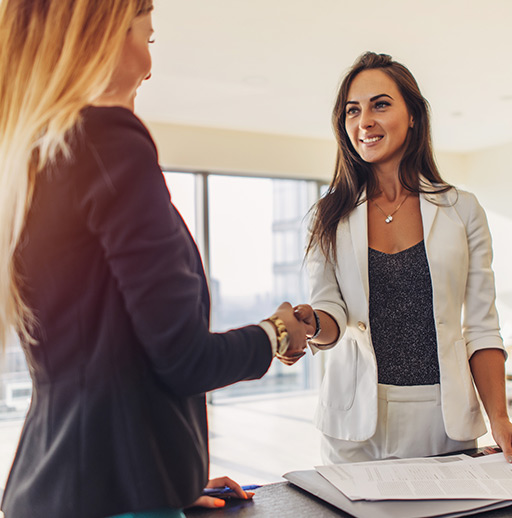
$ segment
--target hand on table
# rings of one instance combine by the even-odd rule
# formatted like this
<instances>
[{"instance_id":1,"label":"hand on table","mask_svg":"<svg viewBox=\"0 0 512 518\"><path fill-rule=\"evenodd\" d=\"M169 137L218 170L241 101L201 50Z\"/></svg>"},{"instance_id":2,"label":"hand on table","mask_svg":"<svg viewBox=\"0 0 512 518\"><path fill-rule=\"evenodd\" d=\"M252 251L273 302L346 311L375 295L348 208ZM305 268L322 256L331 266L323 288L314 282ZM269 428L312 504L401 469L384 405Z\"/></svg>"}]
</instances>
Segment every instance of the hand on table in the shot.
<instances>
[{"instance_id":1,"label":"hand on table","mask_svg":"<svg viewBox=\"0 0 512 518\"><path fill-rule=\"evenodd\" d=\"M512 424L507 417L502 417L491 422L491 429L493 437L497 444L502 450L505 458L507 462L512 463Z\"/></svg>"},{"instance_id":2,"label":"hand on table","mask_svg":"<svg viewBox=\"0 0 512 518\"><path fill-rule=\"evenodd\" d=\"M252 499L255 493L249 492L245 492L239 484L228 477L221 477L210 480L205 488L217 488L221 489L227 486L234 491L225 494L232 498L238 498L246 500ZM225 501L224 499L212 496L203 495L194 502L191 507L195 506L209 508L220 508L225 506Z\"/></svg>"}]
</instances>

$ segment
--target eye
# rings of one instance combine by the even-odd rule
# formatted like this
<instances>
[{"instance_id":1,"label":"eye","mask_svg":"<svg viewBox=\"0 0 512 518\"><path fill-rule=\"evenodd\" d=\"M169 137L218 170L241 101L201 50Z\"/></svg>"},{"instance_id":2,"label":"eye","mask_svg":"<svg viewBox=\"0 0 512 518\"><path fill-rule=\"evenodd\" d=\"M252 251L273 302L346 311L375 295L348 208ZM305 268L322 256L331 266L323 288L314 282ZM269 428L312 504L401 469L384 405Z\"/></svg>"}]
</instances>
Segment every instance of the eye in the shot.
<instances>
[{"instance_id":1,"label":"eye","mask_svg":"<svg viewBox=\"0 0 512 518\"><path fill-rule=\"evenodd\" d=\"M358 114L359 113L359 109L358 108L353 106L349 106L346 110L346 115L349 116L354 116Z\"/></svg>"},{"instance_id":2,"label":"eye","mask_svg":"<svg viewBox=\"0 0 512 518\"><path fill-rule=\"evenodd\" d=\"M380 109L384 109L391 105L389 102L385 101L377 101L375 104L375 108Z\"/></svg>"}]
</instances>

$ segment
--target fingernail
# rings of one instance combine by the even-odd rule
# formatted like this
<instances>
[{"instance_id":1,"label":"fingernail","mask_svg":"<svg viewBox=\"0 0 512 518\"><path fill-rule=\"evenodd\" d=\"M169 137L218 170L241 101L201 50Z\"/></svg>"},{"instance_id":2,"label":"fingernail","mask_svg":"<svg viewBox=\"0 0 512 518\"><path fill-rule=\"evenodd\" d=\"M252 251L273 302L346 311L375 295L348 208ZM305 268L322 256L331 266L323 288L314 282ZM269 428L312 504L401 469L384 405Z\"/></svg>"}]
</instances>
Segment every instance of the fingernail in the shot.
<instances>
[{"instance_id":1,"label":"fingernail","mask_svg":"<svg viewBox=\"0 0 512 518\"><path fill-rule=\"evenodd\" d=\"M246 499L251 499L254 495L255 493L254 492L250 492L246 491L245 494L246 492Z\"/></svg>"},{"instance_id":2,"label":"fingernail","mask_svg":"<svg viewBox=\"0 0 512 518\"><path fill-rule=\"evenodd\" d=\"M506 459L508 463L512 463L512 455L508 455L506 458Z\"/></svg>"},{"instance_id":3,"label":"fingernail","mask_svg":"<svg viewBox=\"0 0 512 518\"><path fill-rule=\"evenodd\" d=\"M214 502L215 507L224 507L225 505L225 500L221 499L215 499Z\"/></svg>"}]
</instances>

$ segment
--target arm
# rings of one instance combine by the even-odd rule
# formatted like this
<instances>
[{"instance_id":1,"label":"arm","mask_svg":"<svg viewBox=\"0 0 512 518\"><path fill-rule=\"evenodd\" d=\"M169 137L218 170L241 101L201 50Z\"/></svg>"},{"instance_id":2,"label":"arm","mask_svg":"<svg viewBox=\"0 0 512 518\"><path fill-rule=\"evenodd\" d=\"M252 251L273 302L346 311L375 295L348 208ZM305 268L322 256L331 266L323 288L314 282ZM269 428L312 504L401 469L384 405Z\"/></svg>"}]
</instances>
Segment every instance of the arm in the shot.
<instances>
[{"instance_id":1,"label":"arm","mask_svg":"<svg viewBox=\"0 0 512 518\"><path fill-rule=\"evenodd\" d=\"M495 284L494 273L492 269L492 243L485 212L473 195L466 193L460 193L471 197L466 204L470 212L464 217L467 237L469 258L467 278L464 297L462 330L467 346L468 358L471 358L476 350L488 348L495 348L504 350L503 342L500 334L498 317L495 305Z\"/></svg>"},{"instance_id":2,"label":"arm","mask_svg":"<svg viewBox=\"0 0 512 518\"><path fill-rule=\"evenodd\" d=\"M313 314L313 308L317 312L320 322L321 332L314 340L312 344L313 353L320 349L332 348L345 333L347 318L347 310L345 302L342 297L336 277L335 267L331 260L327 260L319 247L315 246L307 256L307 263L310 287L311 306L301 305L299 313L305 322L316 327Z\"/></svg>"},{"instance_id":3,"label":"arm","mask_svg":"<svg viewBox=\"0 0 512 518\"><path fill-rule=\"evenodd\" d=\"M311 327L312 332L308 332L309 345L313 353L334 347L344 332L346 325L346 306L341 295L336 277L335 268L331 261L328 260L316 245L306 257L309 277L312 305L302 304L294 307L296 318ZM288 365L295 363L298 358L290 357L278 357L282 362ZM320 331L316 336L317 324L315 317L315 311L320 325Z\"/></svg>"},{"instance_id":4,"label":"arm","mask_svg":"<svg viewBox=\"0 0 512 518\"><path fill-rule=\"evenodd\" d=\"M492 433L495 440L502 449L508 461L512 462L512 425L508 419L505 386L505 376L504 363L506 356L499 330L499 326L495 303L495 286L492 268L492 244L485 213L474 197L470 194L472 210L466 224L469 253L468 277L466 287L463 320L463 332L467 345L470 367L476 387L490 421Z\"/></svg>"},{"instance_id":5,"label":"arm","mask_svg":"<svg viewBox=\"0 0 512 518\"><path fill-rule=\"evenodd\" d=\"M134 332L154 371L171 391L180 395L197 394L242 380L262 377L272 361L272 352L268 336L260 326L250 326L225 333L209 333L207 288L198 253L179 214L171 204L152 141L142 124L128 111L118 110L112 119L88 132L92 140L91 163L78 192L79 208L91 233L100 243L111 274L115 278L126 312ZM295 321L290 307L290 326Z\"/></svg>"},{"instance_id":6,"label":"arm","mask_svg":"<svg viewBox=\"0 0 512 518\"><path fill-rule=\"evenodd\" d=\"M318 309L317 314L320 324L320 332L314 339L314 345L320 348L322 346L333 346L338 341L340 333L338 325L332 316L325 312ZM309 305L304 304L295 307L295 313L300 320L306 323L316 330L316 321L313 308ZM312 337L314 333L307 335L308 339Z\"/></svg>"},{"instance_id":7,"label":"arm","mask_svg":"<svg viewBox=\"0 0 512 518\"><path fill-rule=\"evenodd\" d=\"M482 349L475 352L470 360L470 365L472 374L483 404L490 421L493 436L497 444L501 447L508 462L512 462L512 424L508 419L505 385L504 354L502 350L498 349Z\"/></svg>"}]
</instances>

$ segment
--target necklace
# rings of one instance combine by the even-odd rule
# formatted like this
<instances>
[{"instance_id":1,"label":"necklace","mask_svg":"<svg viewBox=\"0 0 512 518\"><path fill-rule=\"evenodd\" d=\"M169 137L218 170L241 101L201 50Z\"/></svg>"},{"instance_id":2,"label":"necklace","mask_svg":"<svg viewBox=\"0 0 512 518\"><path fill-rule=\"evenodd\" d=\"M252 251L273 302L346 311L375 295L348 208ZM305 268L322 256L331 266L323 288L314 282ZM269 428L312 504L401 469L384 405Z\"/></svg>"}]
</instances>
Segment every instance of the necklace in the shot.
<instances>
[{"instance_id":1,"label":"necklace","mask_svg":"<svg viewBox=\"0 0 512 518\"><path fill-rule=\"evenodd\" d=\"M376 201L372 200L375 205L385 217L385 222L388 224L392 222L393 221L393 217L401 207L408 197L409 197L410 193L408 193L395 209L394 211L389 214L385 214L387 213L378 205Z\"/></svg>"}]
</instances>

